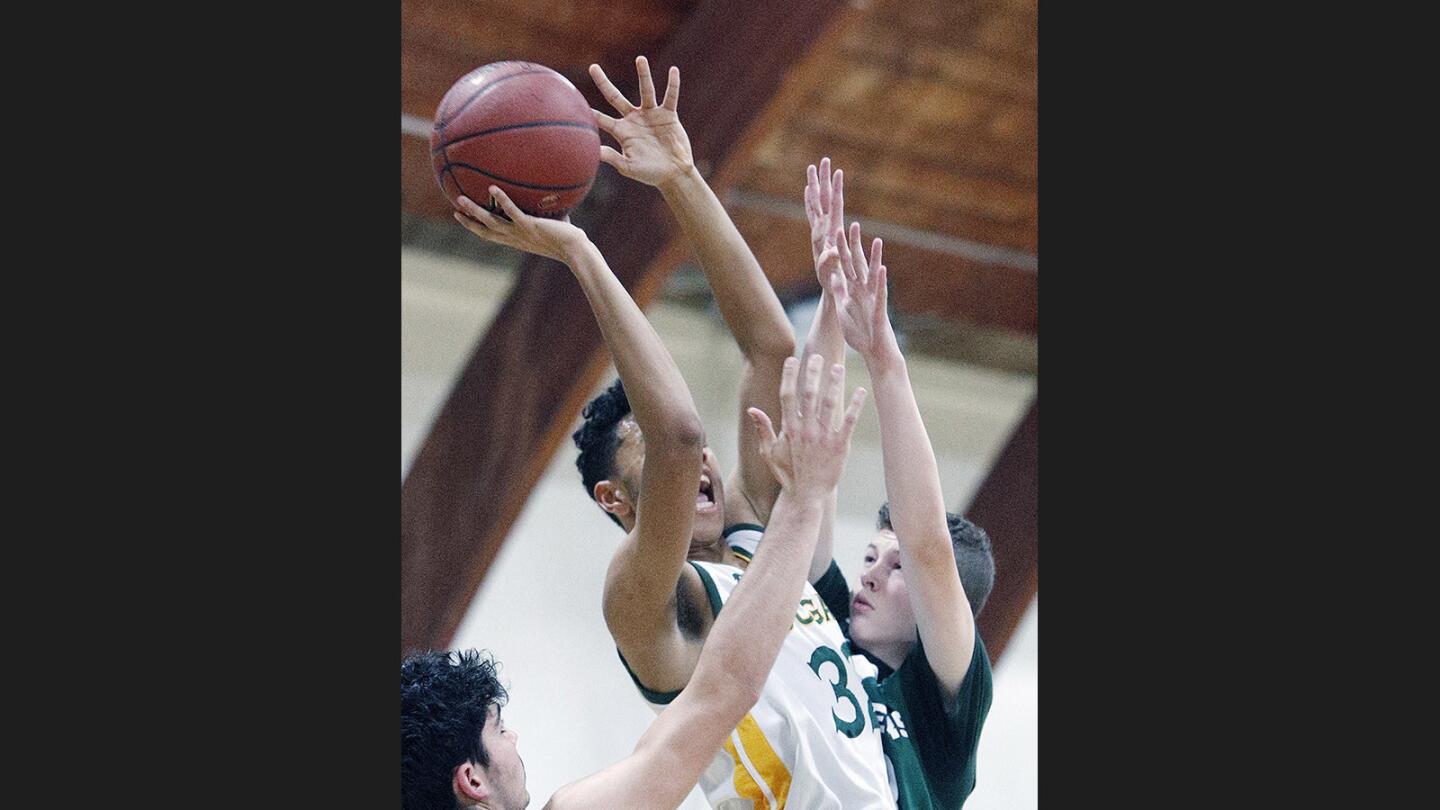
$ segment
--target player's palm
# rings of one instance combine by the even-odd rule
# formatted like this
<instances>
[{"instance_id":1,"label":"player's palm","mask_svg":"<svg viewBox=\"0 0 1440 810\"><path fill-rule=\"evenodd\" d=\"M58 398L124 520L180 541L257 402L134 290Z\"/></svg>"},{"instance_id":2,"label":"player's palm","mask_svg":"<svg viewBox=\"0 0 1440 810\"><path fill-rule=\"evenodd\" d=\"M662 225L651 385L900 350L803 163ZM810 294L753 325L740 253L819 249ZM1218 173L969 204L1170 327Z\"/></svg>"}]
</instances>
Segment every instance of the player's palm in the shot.
<instances>
[{"instance_id":1,"label":"player's palm","mask_svg":"<svg viewBox=\"0 0 1440 810\"><path fill-rule=\"evenodd\" d=\"M865 389L856 389L839 425L835 426L834 415L840 406L844 385L844 365L835 363L831 367L826 382L822 382L823 356L813 353L806 361L803 382L799 380L800 362L796 357L788 358L782 370L780 393L782 421L778 436L767 414L756 407L747 409L756 430L758 449L783 489L815 495L831 492L838 482L849 446L850 439L865 397Z\"/></svg>"},{"instance_id":2,"label":"player's palm","mask_svg":"<svg viewBox=\"0 0 1440 810\"><path fill-rule=\"evenodd\" d=\"M621 148L617 151L607 145L601 145L600 158L628 177L650 185L659 186L684 175L694 166L689 137L680 123L677 111L680 80L678 68L671 66L664 99L658 102L647 59L641 55L636 61L641 100L639 106L632 104L613 84L598 65L590 65L589 73L602 94L620 115L617 119L598 110L594 111L598 127L615 138Z\"/></svg>"},{"instance_id":3,"label":"player's palm","mask_svg":"<svg viewBox=\"0 0 1440 810\"><path fill-rule=\"evenodd\" d=\"M566 263L578 244L589 239L582 230L570 223L568 216L561 220L530 216L521 211L500 188L491 186L492 195L505 217L494 215L463 195L456 201L468 217L457 213L456 217L468 230L484 239Z\"/></svg>"},{"instance_id":4,"label":"player's palm","mask_svg":"<svg viewBox=\"0 0 1440 810\"><path fill-rule=\"evenodd\" d=\"M886 267L881 262L883 243L880 239L874 240L868 263L860 243L859 223L851 225L849 240L842 239L838 245L839 263L843 271L844 282L832 281L832 289L836 298L838 319L846 342L862 356L869 356L884 346L885 342L893 337L887 313Z\"/></svg>"},{"instance_id":5,"label":"player's palm","mask_svg":"<svg viewBox=\"0 0 1440 810\"><path fill-rule=\"evenodd\" d=\"M829 158L821 160L821 170L824 174L823 178L818 175L813 165L807 167L807 185L805 191L805 206L811 230L812 251L817 279L823 289L830 290L838 276L842 287L845 282L838 245L843 239L843 173L837 170L832 184L829 172Z\"/></svg>"},{"instance_id":6,"label":"player's palm","mask_svg":"<svg viewBox=\"0 0 1440 810\"><path fill-rule=\"evenodd\" d=\"M647 109L637 108L617 122L612 131L621 148L619 153L607 146L602 147L602 159L626 176L649 185L658 185L687 173L693 163L690 143L676 113L661 107Z\"/></svg>"},{"instance_id":7,"label":"player's palm","mask_svg":"<svg viewBox=\"0 0 1440 810\"><path fill-rule=\"evenodd\" d=\"M836 261L824 265L822 274L822 260L828 248L834 248L843 235L844 204L843 199L843 171L837 170L831 175L829 157L821 159L819 173L813 164L807 167L807 182L804 194L805 208L811 231L812 252L820 282L828 290L828 276L839 270L837 253Z\"/></svg>"}]
</instances>

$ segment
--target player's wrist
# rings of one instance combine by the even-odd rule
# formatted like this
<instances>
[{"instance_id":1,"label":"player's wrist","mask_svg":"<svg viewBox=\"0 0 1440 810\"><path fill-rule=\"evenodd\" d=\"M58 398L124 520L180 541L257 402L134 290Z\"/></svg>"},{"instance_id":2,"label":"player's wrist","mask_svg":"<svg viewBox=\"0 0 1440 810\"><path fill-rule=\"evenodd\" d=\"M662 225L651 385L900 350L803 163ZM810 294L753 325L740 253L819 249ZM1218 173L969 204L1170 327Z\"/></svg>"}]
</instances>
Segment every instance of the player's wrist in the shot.
<instances>
[{"instance_id":1,"label":"player's wrist","mask_svg":"<svg viewBox=\"0 0 1440 810\"><path fill-rule=\"evenodd\" d=\"M873 379L892 373L905 371L905 361L892 332L876 340L869 351L862 354L867 368Z\"/></svg>"},{"instance_id":2,"label":"player's wrist","mask_svg":"<svg viewBox=\"0 0 1440 810\"><path fill-rule=\"evenodd\" d=\"M599 252L585 233L577 228L575 234L561 238L557 258L573 270L589 259L599 258Z\"/></svg>"},{"instance_id":3,"label":"player's wrist","mask_svg":"<svg viewBox=\"0 0 1440 810\"><path fill-rule=\"evenodd\" d=\"M702 189L706 186L705 180L691 159L677 161L673 170L657 181L656 186L666 197L682 195Z\"/></svg>"},{"instance_id":4,"label":"player's wrist","mask_svg":"<svg viewBox=\"0 0 1440 810\"><path fill-rule=\"evenodd\" d=\"M818 516L823 508L828 493L834 488L824 482L813 479L800 478L793 481L781 490L780 497L777 497L777 506L782 498L787 502L786 508L794 517L804 517L810 515Z\"/></svg>"}]
</instances>

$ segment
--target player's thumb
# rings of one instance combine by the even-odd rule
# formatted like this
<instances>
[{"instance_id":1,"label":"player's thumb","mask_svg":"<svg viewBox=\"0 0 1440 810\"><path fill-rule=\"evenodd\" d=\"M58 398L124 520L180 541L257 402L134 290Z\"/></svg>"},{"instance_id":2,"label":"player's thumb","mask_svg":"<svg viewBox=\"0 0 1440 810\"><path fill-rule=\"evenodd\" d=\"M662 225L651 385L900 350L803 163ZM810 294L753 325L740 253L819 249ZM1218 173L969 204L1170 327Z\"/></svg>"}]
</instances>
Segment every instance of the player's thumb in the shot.
<instances>
[{"instance_id":1,"label":"player's thumb","mask_svg":"<svg viewBox=\"0 0 1440 810\"><path fill-rule=\"evenodd\" d=\"M606 163L623 172L626 168L626 160L623 155L611 147L607 145L602 144L600 148L600 158L602 162Z\"/></svg>"},{"instance_id":2,"label":"player's thumb","mask_svg":"<svg viewBox=\"0 0 1440 810\"><path fill-rule=\"evenodd\" d=\"M768 456L770 448L777 439L772 423L768 415L763 410L753 407L748 407L747 414L750 418L756 437L759 442L761 452Z\"/></svg>"}]
</instances>

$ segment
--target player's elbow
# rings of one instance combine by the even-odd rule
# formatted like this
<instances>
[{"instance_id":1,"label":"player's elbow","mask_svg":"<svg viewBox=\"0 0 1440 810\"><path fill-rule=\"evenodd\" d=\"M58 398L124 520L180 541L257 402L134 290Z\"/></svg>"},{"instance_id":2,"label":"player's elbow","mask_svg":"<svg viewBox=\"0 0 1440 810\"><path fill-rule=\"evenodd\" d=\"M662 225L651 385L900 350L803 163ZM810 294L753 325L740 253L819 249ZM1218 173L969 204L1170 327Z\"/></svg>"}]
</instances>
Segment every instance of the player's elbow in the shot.
<instances>
[{"instance_id":1,"label":"player's elbow","mask_svg":"<svg viewBox=\"0 0 1440 810\"><path fill-rule=\"evenodd\" d=\"M733 666L722 671L697 672L696 683L702 683L701 692L711 703L716 713L724 715L733 715L737 722L760 701L769 672L756 667Z\"/></svg>"},{"instance_id":2,"label":"player's elbow","mask_svg":"<svg viewBox=\"0 0 1440 810\"><path fill-rule=\"evenodd\" d=\"M780 331L767 331L756 337L747 348L748 359L753 363L763 362L783 364L786 359L794 355L797 345L795 337L790 330Z\"/></svg>"},{"instance_id":3,"label":"player's elbow","mask_svg":"<svg viewBox=\"0 0 1440 810\"><path fill-rule=\"evenodd\" d=\"M727 712L736 718L736 722L751 710L761 699L765 682L765 678L742 678L737 680L736 686L730 691L730 698L727 702Z\"/></svg>"},{"instance_id":4,"label":"player's elbow","mask_svg":"<svg viewBox=\"0 0 1440 810\"><path fill-rule=\"evenodd\" d=\"M673 429L674 440L677 445L692 450L698 450L704 446L705 438L704 429L698 414L692 411L683 418L678 420Z\"/></svg>"},{"instance_id":5,"label":"player's elbow","mask_svg":"<svg viewBox=\"0 0 1440 810\"><path fill-rule=\"evenodd\" d=\"M687 454L697 454L704 445L704 430L698 414L693 409L671 415L662 425L645 428L647 450L652 447L658 449Z\"/></svg>"},{"instance_id":6,"label":"player's elbow","mask_svg":"<svg viewBox=\"0 0 1440 810\"><path fill-rule=\"evenodd\" d=\"M907 548L908 553L915 564L923 568L950 568L956 565L955 553L951 537L947 531L925 533L917 532Z\"/></svg>"},{"instance_id":7,"label":"player's elbow","mask_svg":"<svg viewBox=\"0 0 1440 810\"><path fill-rule=\"evenodd\" d=\"M769 673L769 669L757 667L739 668L734 672L732 691L734 697L735 707L742 715L750 710L761 698Z\"/></svg>"},{"instance_id":8,"label":"player's elbow","mask_svg":"<svg viewBox=\"0 0 1440 810\"><path fill-rule=\"evenodd\" d=\"M734 684L733 691L737 710L741 716L747 712L760 700L770 673L770 666L751 666L737 668L733 673ZM773 665L773 658L766 663Z\"/></svg>"}]
</instances>

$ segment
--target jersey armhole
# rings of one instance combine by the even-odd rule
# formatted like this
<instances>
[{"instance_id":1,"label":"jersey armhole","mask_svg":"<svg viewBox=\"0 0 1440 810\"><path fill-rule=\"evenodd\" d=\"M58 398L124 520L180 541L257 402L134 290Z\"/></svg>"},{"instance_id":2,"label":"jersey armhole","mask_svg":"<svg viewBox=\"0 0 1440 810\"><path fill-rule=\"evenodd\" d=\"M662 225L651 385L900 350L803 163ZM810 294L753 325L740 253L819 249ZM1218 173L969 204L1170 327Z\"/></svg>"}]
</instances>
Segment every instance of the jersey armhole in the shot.
<instances>
[{"instance_id":1,"label":"jersey armhole","mask_svg":"<svg viewBox=\"0 0 1440 810\"><path fill-rule=\"evenodd\" d=\"M717 618L723 604L717 588L709 572L702 566L692 560L688 563L697 571L702 581L712 609L712 617Z\"/></svg>"},{"instance_id":2,"label":"jersey armhole","mask_svg":"<svg viewBox=\"0 0 1440 810\"><path fill-rule=\"evenodd\" d=\"M684 689L667 692L662 692L650 689L643 684L631 667L617 646L616 651L627 673L644 698L653 704L662 705L669 705ZM706 592L713 616L717 616L723 604L716 586L709 572L693 561L688 562L695 569L701 580Z\"/></svg>"},{"instance_id":3,"label":"jersey armhole","mask_svg":"<svg viewBox=\"0 0 1440 810\"><path fill-rule=\"evenodd\" d=\"M653 704L668 705L679 695L682 690L677 690L669 692L660 692L647 688L633 671L623 655L617 646L616 651L626 671L644 698Z\"/></svg>"}]
</instances>

